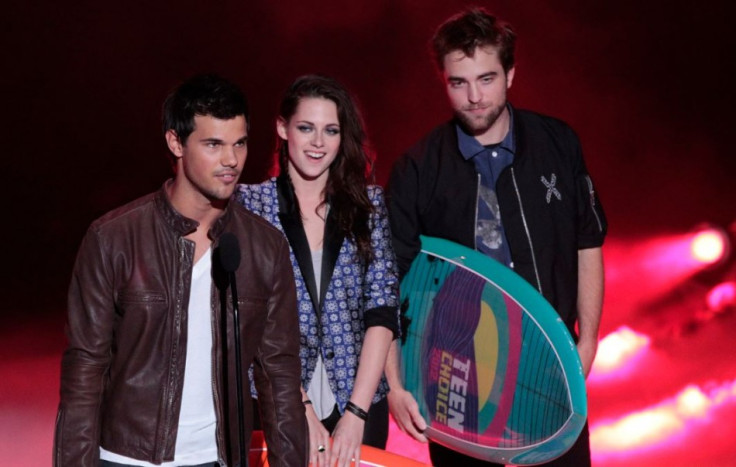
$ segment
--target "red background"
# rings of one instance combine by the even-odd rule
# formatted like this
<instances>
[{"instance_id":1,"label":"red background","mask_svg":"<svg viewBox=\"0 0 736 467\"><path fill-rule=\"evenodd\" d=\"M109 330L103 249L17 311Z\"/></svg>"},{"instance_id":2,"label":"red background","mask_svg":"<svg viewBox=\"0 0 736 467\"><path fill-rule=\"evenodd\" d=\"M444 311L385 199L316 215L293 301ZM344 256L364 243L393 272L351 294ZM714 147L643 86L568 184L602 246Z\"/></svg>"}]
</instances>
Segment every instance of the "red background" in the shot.
<instances>
[{"instance_id":1,"label":"red background","mask_svg":"<svg viewBox=\"0 0 736 467\"><path fill-rule=\"evenodd\" d=\"M384 183L394 160L424 133L450 116L441 84L431 62L427 45L435 26L469 2L405 0L302 1L106 2L15 2L4 6L0 23L2 42L2 156L5 263L0 320L0 459L31 454L21 465L46 465L50 456L50 437L58 391L58 362L63 346L64 297L75 252L88 223L104 212L157 188L170 173L160 126L160 106L167 92L182 79L196 72L215 71L242 85L252 104L252 130L244 181L255 182L266 177L274 141L274 114L283 89L299 74L318 72L337 77L359 98L377 160L377 182ZM513 24L518 32L517 69L509 100L515 105L560 117L577 130L611 226L606 252L609 281L602 336L626 324L654 339L653 357L625 380L591 388L591 423L637 410L679 393L687 384L712 385L735 380L733 307L711 320L699 319L704 293L716 282L735 277L732 262L714 270L652 290L648 280L668 267L640 272L648 250L633 247L687 231L705 221L726 227L736 219L733 173L736 166L732 140L735 71L732 17L727 2L663 1L592 2L567 0L552 2L475 1ZM720 462L735 460L733 404L702 424L700 433L665 449L596 459L597 465Z\"/></svg>"}]
</instances>

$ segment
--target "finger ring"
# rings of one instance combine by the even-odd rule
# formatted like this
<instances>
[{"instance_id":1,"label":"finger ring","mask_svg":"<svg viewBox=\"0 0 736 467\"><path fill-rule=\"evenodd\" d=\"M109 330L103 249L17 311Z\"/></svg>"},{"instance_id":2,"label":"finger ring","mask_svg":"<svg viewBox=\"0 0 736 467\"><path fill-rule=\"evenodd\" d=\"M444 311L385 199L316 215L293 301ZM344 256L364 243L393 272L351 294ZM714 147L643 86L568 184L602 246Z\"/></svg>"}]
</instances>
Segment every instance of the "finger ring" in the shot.
<instances>
[{"instance_id":1,"label":"finger ring","mask_svg":"<svg viewBox=\"0 0 736 467\"><path fill-rule=\"evenodd\" d=\"M317 449L320 453L325 451L326 449L327 448L323 445L319 445Z\"/></svg>"}]
</instances>

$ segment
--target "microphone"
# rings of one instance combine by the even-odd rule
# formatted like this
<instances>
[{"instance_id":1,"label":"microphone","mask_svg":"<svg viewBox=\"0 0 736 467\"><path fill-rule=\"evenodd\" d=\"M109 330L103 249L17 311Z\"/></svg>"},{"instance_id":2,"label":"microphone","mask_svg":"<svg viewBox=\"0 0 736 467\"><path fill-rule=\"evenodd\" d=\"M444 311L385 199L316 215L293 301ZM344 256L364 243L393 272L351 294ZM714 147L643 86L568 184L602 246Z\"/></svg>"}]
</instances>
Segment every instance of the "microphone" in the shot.
<instances>
[{"instance_id":1,"label":"microphone","mask_svg":"<svg viewBox=\"0 0 736 467\"><path fill-rule=\"evenodd\" d=\"M226 232L221 235L219 242L219 250L218 248L220 262L226 273L234 273L239 266L241 259L239 244L237 237L232 232Z\"/></svg>"},{"instance_id":2,"label":"microphone","mask_svg":"<svg viewBox=\"0 0 736 467\"><path fill-rule=\"evenodd\" d=\"M233 311L233 329L235 349L236 377L237 405L238 418L240 466L246 465L245 449L243 409L244 409L243 392L241 351L240 340L240 328L237 289L235 277L235 272L239 266L241 261L241 255L238 238L231 232L225 232L220 236L218 250L220 263L223 270L227 273L229 285L231 290Z\"/></svg>"}]
</instances>

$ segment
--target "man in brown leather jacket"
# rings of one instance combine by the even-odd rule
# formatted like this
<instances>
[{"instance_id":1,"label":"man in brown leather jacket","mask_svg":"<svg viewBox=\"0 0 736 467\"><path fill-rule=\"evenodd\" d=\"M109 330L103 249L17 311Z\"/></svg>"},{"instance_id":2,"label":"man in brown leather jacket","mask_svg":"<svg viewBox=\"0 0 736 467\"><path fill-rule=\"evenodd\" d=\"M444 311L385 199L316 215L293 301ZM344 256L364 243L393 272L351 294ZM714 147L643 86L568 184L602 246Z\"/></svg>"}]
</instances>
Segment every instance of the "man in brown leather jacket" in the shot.
<instances>
[{"instance_id":1,"label":"man in brown leather jacket","mask_svg":"<svg viewBox=\"0 0 736 467\"><path fill-rule=\"evenodd\" d=\"M58 466L179 465L246 465L238 453L238 418L231 299L216 251L222 233L231 232L238 238L241 260L235 272L238 298L243 370L253 361L271 467L307 465L307 429L300 392L299 338L294 280L286 241L276 229L238 204L228 202L247 156L248 113L246 100L237 87L214 75L194 77L177 88L164 104L164 133L175 164L175 176L155 192L106 214L91 225L80 246L69 291L67 336L70 344L62 359L61 398L56 424L54 464ZM244 404L245 442L250 442L252 404ZM244 370L243 399L250 401L248 373Z\"/></svg>"}]
</instances>

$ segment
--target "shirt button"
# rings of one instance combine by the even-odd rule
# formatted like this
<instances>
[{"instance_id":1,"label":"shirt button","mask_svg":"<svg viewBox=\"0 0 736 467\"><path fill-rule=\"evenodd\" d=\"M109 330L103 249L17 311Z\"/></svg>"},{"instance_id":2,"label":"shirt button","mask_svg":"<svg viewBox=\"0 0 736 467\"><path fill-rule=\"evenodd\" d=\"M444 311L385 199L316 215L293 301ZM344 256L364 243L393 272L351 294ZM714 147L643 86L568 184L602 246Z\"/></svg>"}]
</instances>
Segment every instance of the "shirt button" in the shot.
<instances>
[{"instance_id":1,"label":"shirt button","mask_svg":"<svg viewBox=\"0 0 736 467\"><path fill-rule=\"evenodd\" d=\"M333 359L334 357L334 352L330 350L326 352L326 358L329 359Z\"/></svg>"},{"instance_id":2,"label":"shirt button","mask_svg":"<svg viewBox=\"0 0 736 467\"><path fill-rule=\"evenodd\" d=\"M494 158L498 156L498 152L496 151L492 151L492 155Z\"/></svg>"}]
</instances>

